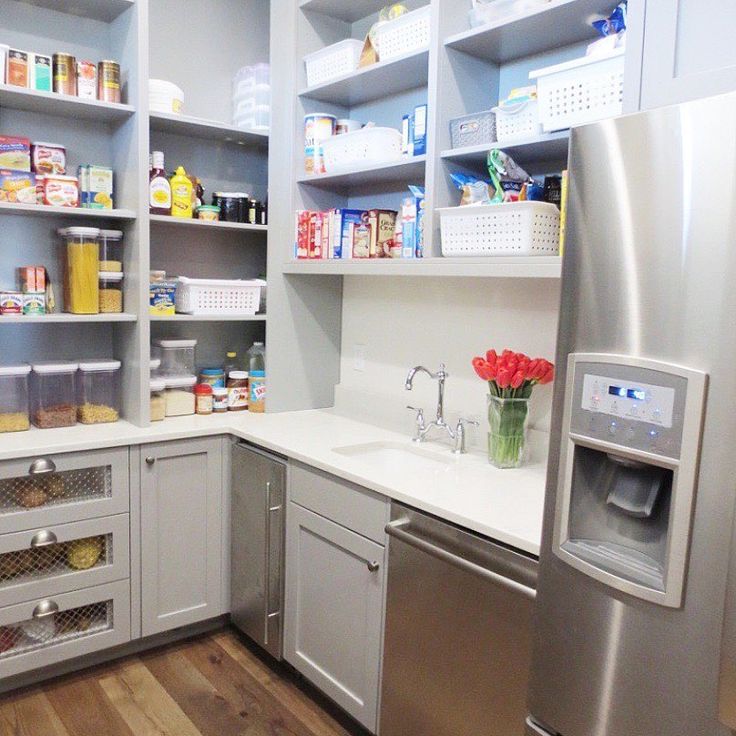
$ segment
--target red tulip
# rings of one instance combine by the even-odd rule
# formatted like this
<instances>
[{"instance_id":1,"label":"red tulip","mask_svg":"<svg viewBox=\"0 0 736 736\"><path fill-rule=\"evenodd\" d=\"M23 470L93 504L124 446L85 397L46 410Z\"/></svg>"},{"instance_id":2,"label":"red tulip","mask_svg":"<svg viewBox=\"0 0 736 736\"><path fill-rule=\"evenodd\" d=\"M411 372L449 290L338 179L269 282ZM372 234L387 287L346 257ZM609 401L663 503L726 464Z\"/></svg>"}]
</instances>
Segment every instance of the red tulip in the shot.
<instances>
[{"instance_id":1,"label":"red tulip","mask_svg":"<svg viewBox=\"0 0 736 736\"><path fill-rule=\"evenodd\" d=\"M495 350L489 350L486 354L486 361L491 365L495 367L498 361L498 356Z\"/></svg>"},{"instance_id":2,"label":"red tulip","mask_svg":"<svg viewBox=\"0 0 736 736\"><path fill-rule=\"evenodd\" d=\"M533 380L535 377L537 368L541 360L537 358L532 360L531 360L527 368L526 376L528 380Z\"/></svg>"},{"instance_id":3,"label":"red tulip","mask_svg":"<svg viewBox=\"0 0 736 736\"><path fill-rule=\"evenodd\" d=\"M511 372L506 368L501 368L498 372L496 379L496 383L500 389L506 389L510 384L512 376Z\"/></svg>"},{"instance_id":4,"label":"red tulip","mask_svg":"<svg viewBox=\"0 0 736 736\"><path fill-rule=\"evenodd\" d=\"M483 380L489 380L487 373L487 363L483 358L479 357L475 357L472 361L473 368L478 376Z\"/></svg>"},{"instance_id":5,"label":"red tulip","mask_svg":"<svg viewBox=\"0 0 736 736\"><path fill-rule=\"evenodd\" d=\"M510 384L513 389L518 389L523 383L525 379L524 372L520 370L513 375L511 380L511 384Z\"/></svg>"},{"instance_id":6,"label":"red tulip","mask_svg":"<svg viewBox=\"0 0 736 736\"><path fill-rule=\"evenodd\" d=\"M540 377L539 382L542 385L544 385L552 382L554 378L554 368L553 364L549 363L546 372Z\"/></svg>"}]
</instances>

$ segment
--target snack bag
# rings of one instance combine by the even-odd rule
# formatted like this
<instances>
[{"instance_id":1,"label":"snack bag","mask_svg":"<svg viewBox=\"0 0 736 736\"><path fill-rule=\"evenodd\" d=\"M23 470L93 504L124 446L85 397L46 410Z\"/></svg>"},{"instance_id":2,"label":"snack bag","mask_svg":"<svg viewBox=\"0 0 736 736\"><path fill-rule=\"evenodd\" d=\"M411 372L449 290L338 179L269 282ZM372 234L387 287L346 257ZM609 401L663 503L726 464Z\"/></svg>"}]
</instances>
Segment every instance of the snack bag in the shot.
<instances>
[{"instance_id":1,"label":"snack bag","mask_svg":"<svg viewBox=\"0 0 736 736\"><path fill-rule=\"evenodd\" d=\"M461 197L460 206L479 204L491 204L494 193L494 189L491 183L462 173L452 173L451 179L455 185L461 192Z\"/></svg>"},{"instance_id":2,"label":"snack bag","mask_svg":"<svg viewBox=\"0 0 736 736\"><path fill-rule=\"evenodd\" d=\"M494 192L492 199L493 203L509 202L518 201L523 185L531 181L531 177L506 153L498 149L493 149L488 153L487 164Z\"/></svg>"}]
</instances>

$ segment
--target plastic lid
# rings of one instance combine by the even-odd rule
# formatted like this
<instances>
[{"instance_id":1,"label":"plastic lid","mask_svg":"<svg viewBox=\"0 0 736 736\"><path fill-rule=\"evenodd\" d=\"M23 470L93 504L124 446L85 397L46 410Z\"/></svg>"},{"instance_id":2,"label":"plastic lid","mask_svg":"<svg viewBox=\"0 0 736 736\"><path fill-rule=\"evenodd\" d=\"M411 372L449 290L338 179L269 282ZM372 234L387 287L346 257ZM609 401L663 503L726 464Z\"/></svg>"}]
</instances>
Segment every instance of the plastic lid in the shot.
<instances>
[{"instance_id":1,"label":"plastic lid","mask_svg":"<svg viewBox=\"0 0 736 736\"><path fill-rule=\"evenodd\" d=\"M320 117L337 120L336 116L332 115L333 114L319 112L304 114L304 120L316 117Z\"/></svg>"},{"instance_id":2,"label":"plastic lid","mask_svg":"<svg viewBox=\"0 0 736 736\"><path fill-rule=\"evenodd\" d=\"M57 362L48 361L44 361L32 364L32 368L34 372L41 374L73 373L77 371L79 364L77 363L61 361Z\"/></svg>"},{"instance_id":3,"label":"plastic lid","mask_svg":"<svg viewBox=\"0 0 736 736\"><path fill-rule=\"evenodd\" d=\"M226 357L230 358L234 358L237 357L237 352L231 351L230 351L226 353Z\"/></svg>"},{"instance_id":4,"label":"plastic lid","mask_svg":"<svg viewBox=\"0 0 736 736\"><path fill-rule=\"evenodd\" d=\"M216 396L223 397L228 395L228 389L224 387L213 387L213 394Z\"/></svg>"},{"instance_id":5,"label":"plastic lid","mask_svg":"<svg viewBox=\"0 0 736 736\"><path fill-rule=\"evenodd\" d=\"M165 378L165 382L166 388L174 388L193 387L197 382L197 377L192 375L184 375L180 376L169 376Z\"/></svg>"},{"instance_id":6,"label":"plastic lid","mask_svg":"<svg viewBox=\"0 0 736 736\"><path fill-rule=\"evenodd\" d=\"M264 342L255 342L251 345L254 347L258 346L263 347L265 346Z\"/></svg>"},{"instance_id":7,"label":"plastic lid","mask_svg":"<svg viewBox=\"0 0 736 736\"><path fill-rule=\"evenodd\" d=\"M175 339L155 339L153 342L154 345L162 348L183 348L196 347L197 343L197 339Z\"/></svg>"},{"instance_id":8,"label":"plastic lid","mask_svg":"<svg viewBox=\"0 0 736 736\"><path fill-rule=\"evenodd\" d=\"M123 239L123 232L118 230L104 230L102 228L99 232L100 236L110 239Z\"/></svg>"},{"instance_id":9,"label":"plastic lid","mask_svg":"<svg viewBox=\"0 0 736 736\"><path fill-rule=\"evenodd\" d=\"M205 383L201 383L196 385L194 390L196 394L205 395L213 395L213 387L210 385Z\"/></svg>"},{"instance_id":10,"label":"plastic lid","mask_svg":"<svg viewBox=\"0 0 736 736\"><path fill-rule=\"evenodd\" d=\"M265 371L257 370L255 370L250 373L251 378L264 378L265 376Z\"/></svg>"},{"instance_id":11,"label":"plastic lid","mask_svg":"<svg viewBox=\"0 0 736 736\"><path fill-rule=\"evenodd\" d=\"M28 375L31 370L31 366L28 364L18 364L14 365L0 365L0 376L17 376Z\"/></svg>"},{"instance_id":12,"label":"plastic lid","mask_svg":"<svg viewBox=\"0 0 736 736\"><path fill-rule=\"evenodd\" d=\"M231 198L238 199L247 198L249 194L242 192L214 192L213 195L218 198Z\"/></svg>"},{"instance_id":13,"label":"plastic lid","mask_svg":"<svg viewBox=\"0 0 736 736\"><path fill-rule=\"evenodd\" d=\"M31 145L34 146L43 146L49 148L64 149L65 151L65 146L62 144L45 142L33 141Z\"/></svg>"},{"instance_id":14,"label":"plastic lid","mask_svg":"<svg viewBox=\"0 0 736 736\"><path fill-rule=\"evenodd\" d=\"M160 392L165 389L167 384L165 379L152 379L150 382L150 392Z\"/></svg>"},{"instance_id":15,"label":"plastic lid","mask_svg":"<svg viewBox=\"0 0 736 736\"><path fill-rule=\"evenodd\" d=\"M241 380L247 379L249 377L249 373L245 371L232 371L228 374L230 379Z\"/></svg>"},{"instance_id":16,"label":"plastic lid","mask_svg":"<svg viewBox=\"0 0 736 736\"><path fill-rule=\"evenodd\" d=\"M90 237L99 237L100 231L98 228L84 227L69 227L67 228L61 228L57 230L57 233L63 237L73 236Z\"/></svg>"},{"instance_id":17,"label":"plastic lid","mask_svg":"<svg viewBox=\"0 0 736 736\"><path fill-rule=\"evenodd\" d=\"M79 368L82 372L105 372L118 370L121 366L121 361L113 359L100 359L102 360L80 361Z\"/></svg>"},{"instance_id":18,"label":"plastic lid","mask_svg":"<svg viewBox=\"0 0 736 736\"><path fill-rule=\"evenodd\" d=\"M100 280L113 281L122 281L124 274L121 272L117 272L101 271L97 273Z\"/></svg>"},{"instance_id":19,"label":"plastic lid","mask_svg":"<svg viewBox=\"0 0 736 736\"><path fill-rule=\"evenodd\" d=\"M219 206L215 205L202 205L197 208L197 211L200 211L215 212L219 213L221 209Z\"/></svg>"},{"instance_id":20,"label":"plastic lid","mask_svg":"<svg viewBox=\"0 0 736 736\"><path fill-rule=\"evenodd\" d=\"M151 358L149 364L150 370L156 370L160 367L161 363L161 359L159 358Z\"/></svg>"},{"instance_id":21,"label":"plastic lid","mask_svg":"<svg viewBox=\"0 0 736 736\"><path fill-rule=\"evenodd\" d=\"M217 376L221 375L224 371L220 368L211 368L207 369L201 369L201 375L210 376Z\"/></svg>"}]
</instances>

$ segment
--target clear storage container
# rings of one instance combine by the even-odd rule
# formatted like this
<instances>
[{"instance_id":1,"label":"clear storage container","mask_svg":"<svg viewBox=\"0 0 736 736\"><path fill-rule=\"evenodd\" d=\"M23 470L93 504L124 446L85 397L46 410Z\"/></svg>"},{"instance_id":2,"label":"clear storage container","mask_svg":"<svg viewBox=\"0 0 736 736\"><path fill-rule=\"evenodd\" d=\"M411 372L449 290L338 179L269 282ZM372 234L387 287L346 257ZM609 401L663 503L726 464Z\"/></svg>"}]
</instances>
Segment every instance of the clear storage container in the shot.
<instances>
[{"instance_id":1,"label":"clear storage container","mask_svg":"<svg viewBox=\"0 0 736 736\"><path fill-rule=\"evenodd\" d=\"M166 415L166 400L165 395L166 383L165 379L152 379L150 383L150 421L160 421L164 419Z\"/></svg>"},{"instance_id":2,"label":"clear storage container","mask_svg":"<svg viewBox=\"0 0 736 736\"><path fill-rule=\"evenodd\" d=\"M77 423L77 408L75 386L76 375L79 367L77 363L67 362L41 362L33 364L31 378L31 420L35 426L42 429L72 426Z\"/></svg>"},{"instance_id":3,"label":"clear storage container","mask_svg":"<svg viewBox=\"0 0 736 736\"><path fill-rule=\"evenodd\" d=\"M28 430L30 426L28 379L31 368L27 363L17 365L0 365L0 433L21 431Z\"/></svg>"},{"instance_id":4,"label":"clear storage container","mask_svg":"<svg viewBox=\"0 0 736 736\"><path fill-rule=\"evenodd\" d=\"M99 270L103 272L123 272L123 232L118 230L99 230Z\"/></svg>"},{"instance_id":5,"label":"clear storage container","mask_svg":"<svg viewBox=\"0 0 736 736\"><path fill-rule=\"evenodd\" d=\"M166 387L165 392L165 413L166 417L171 417L194 414L195 412L195 399L194 388L197 381L197 377L193 375L184 375L182 376L168 376L165 380Z\"/></svg>"},{"instance_id":6,"label":"clear storage container","mask_svg":"<svg viewBox=\"0 0 736 736\"><path fill-rule=\"evenodd\" d=\"M159 371L162 376L185 376L194 375L196 339L155 339L153 343L153 357L161 360Z\"/></svg>"},{"instance_id":7,"label":"clear storage container","mask_svg":"<svg viewBox=\"0 0 736 736\"><path fill-rule=\"evenodd\" d=\"M71 227L57 231L63 241L65 250L64 259L64 299L65 311L74 314L97 314L99 309L98 286L99 258L99 228Z\"/></svg>"},{"instance_id":8,"label":"clear storage container","mask_svg":"<svg viewBox=\"0 0 736 736\"><path fill-rule=\"evenodd\" d=\"M99 300L99 313L123 313L123 273L117 272L101 271L98 276Z\"/></svg>"},{"instance_id":9,"label":"clear storage container","mask_svg":"<svg viewBox=\"0 0 736 736\"><path fill-rule=\"evenodd\" d=\"M115 422L119 420L120 403L119 388L119 370L121 366L121 362L117 360L80 361L77 384L78 396L78 421L84 424L91 424Z\"/></svg>"}]
</instances>

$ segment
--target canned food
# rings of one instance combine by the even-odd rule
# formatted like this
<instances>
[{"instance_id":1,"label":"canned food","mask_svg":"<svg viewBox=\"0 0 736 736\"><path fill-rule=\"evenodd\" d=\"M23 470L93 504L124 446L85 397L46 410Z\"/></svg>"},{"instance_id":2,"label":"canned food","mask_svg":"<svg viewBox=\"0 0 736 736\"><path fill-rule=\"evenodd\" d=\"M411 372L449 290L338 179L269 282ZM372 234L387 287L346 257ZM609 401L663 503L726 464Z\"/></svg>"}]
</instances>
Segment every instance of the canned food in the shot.
<instances>
[{"instance_id":1,"label":"canned food","mask_svg":"<svg viewBox=\"0 0 736 736\"><path fill-rule=\"evenodd\" d=\"M77 96L77 69L75 57L67 53L55 53L53 56L53 89L54 93Z\"/></svg>"},{"instance_id":2,"label":"canned food","mask_svg":"<svg viewBox=\"0 0 736 736\"><path fill-rule=\"evenodd\" d=\"M117 103L121 103L121 82L120 67L117 62L110 60L99 61L97 79L98 87L97 96L99 100L107 102Z\"/></svg>"},{"instance_id":3,"label":"canned food","mask_svg":"<svg viewBox=\"0 0 736 736\"><path fill-rule=\"evenodd\" d=\"M304 121L305 143L305 171L309 174L318 174L325 173L322 141L329 138L335 134L337 120L335 116L323 113L305 114Z\"/></svg>"}]
</instances>

